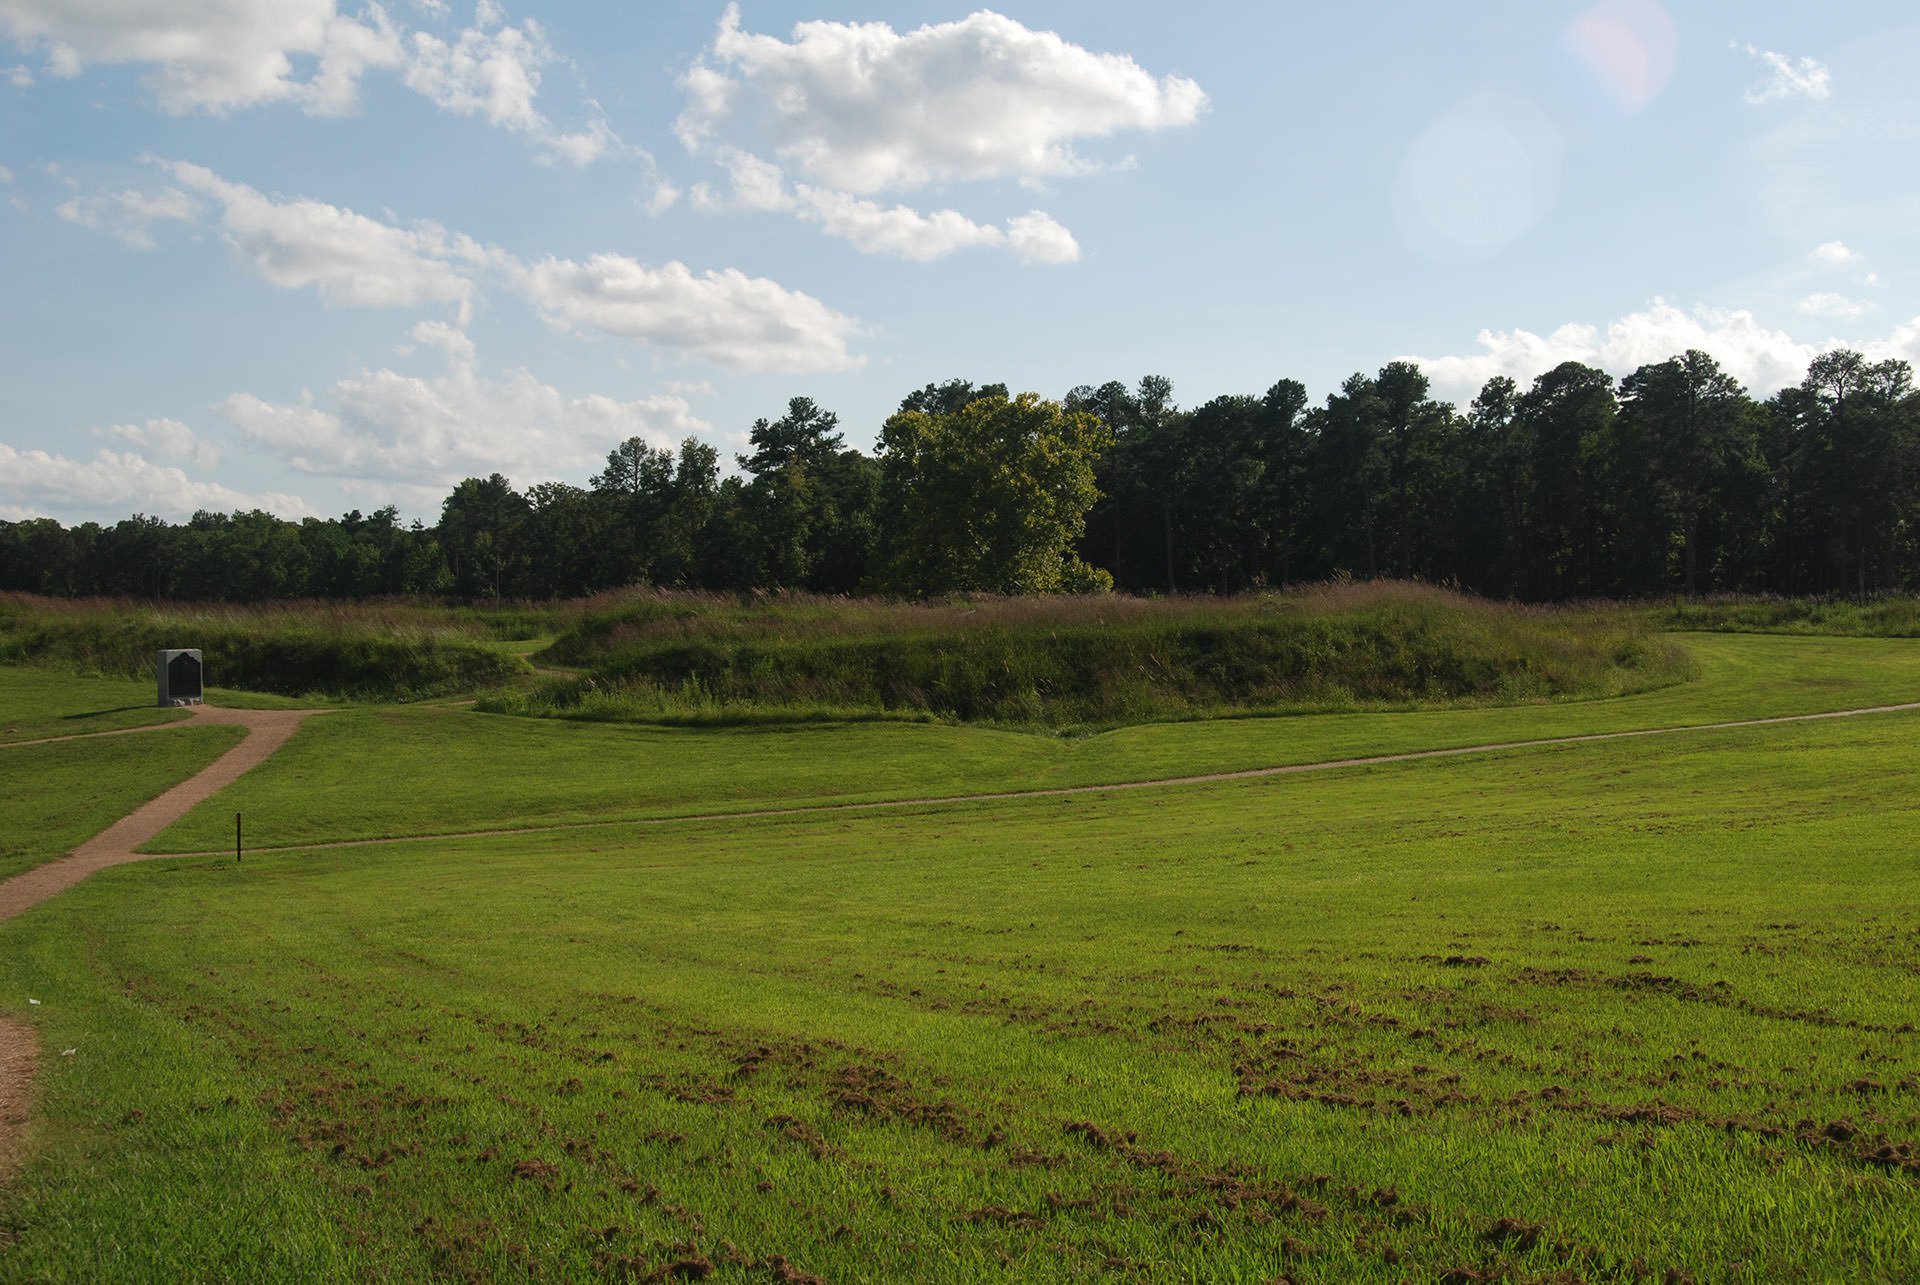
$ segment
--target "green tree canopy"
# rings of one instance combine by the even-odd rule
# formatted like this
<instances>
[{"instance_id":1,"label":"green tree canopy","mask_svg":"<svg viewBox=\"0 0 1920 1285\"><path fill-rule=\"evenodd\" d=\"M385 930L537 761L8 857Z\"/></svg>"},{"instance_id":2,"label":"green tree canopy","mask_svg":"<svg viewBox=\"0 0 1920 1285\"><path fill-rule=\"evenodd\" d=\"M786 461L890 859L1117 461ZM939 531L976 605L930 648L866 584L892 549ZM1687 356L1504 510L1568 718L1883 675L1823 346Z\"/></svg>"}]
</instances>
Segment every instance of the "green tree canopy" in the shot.
<instances>
[{"instance_id":1,"label":"green tree canopy","mask_svg":"<svg viewBox=\"0 0 1920 1285\"><path fill-rule=\"evenodd\" d=\"M795 462L814 469L841 448L844 438L837 432L838 416L805 397L796 397L789 400L786 414L773 422L763 418L755 421L748 438L755 451L749 456L736 456L739 467L756 476L766 475Z\"/></svg>"},{"instance_id":2,"label":"green tree canopy","mask_svg":"<svg viewBox=\"0 0 1920 1285\"><path fill-rule=\"evenodd\" d=\"M905 409L888 419L879 439L889 546L883 579L888 590L917 595L963 590L1015 593L1101 591L1111 588L1111 576L1082 562L1073 552L1097 495L1093 464L1112 441L1112 431L1092 414L1068 411L1032 392L1012 399L1000 393L961 401L955 409Z\"/></svg>"}]
</instances>

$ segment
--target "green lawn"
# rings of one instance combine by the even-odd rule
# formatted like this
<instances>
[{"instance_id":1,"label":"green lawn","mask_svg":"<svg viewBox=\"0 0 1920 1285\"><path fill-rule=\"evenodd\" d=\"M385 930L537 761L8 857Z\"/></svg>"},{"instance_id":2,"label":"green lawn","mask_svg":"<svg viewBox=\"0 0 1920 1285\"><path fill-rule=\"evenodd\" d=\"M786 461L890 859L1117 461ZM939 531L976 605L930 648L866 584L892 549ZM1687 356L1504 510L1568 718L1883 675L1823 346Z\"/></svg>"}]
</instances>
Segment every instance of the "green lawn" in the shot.
<instances>
[{"instance_id":1,"label":"green lawn","mask_svg":"<svg viewBox=\"0 0 1920 1285\"><path fill-rule=\"evenodd\" d=\"M156 704L154 684L120 679L84 678L53 671L0 665L0 744L152 725L190 717L186 710L161 708Z\"/></svg>"},{"instance_id":2,"label":"green lawn","mask_svg":"<svg viewBox=\"0 0 1920 1285\"><path fill-rule=\"evenodd\" d=\"M450 708L365 707L313 721L273 761L156 839L154 851L210 851L226 844L233 810L244 810L259 844L270 844L636 819L729 809L891 799L1151 779L1413 750L1709 722L1920 700L1920 649L1908 640L1690 635L1702 677L1690 683L1616 700L1503 707L1321 715L1144 725L1079 739L960 725L879 722L709 729L521 719Z\"/></svg>"},{"instance_id":3,"label":"green lawn","mask_svg":"<svg viewBox=\"0 0 1920 1285\"><path fill-rule=\"evenodd\" d=\"M1549 748L1169 790L267 855L157 861L110 871L0 928L0 1003L37 1024L47 1051L27 1166L0 1208L0 1279L452 1279L829 1279L1456 1280L1911 1280L1920 1256L1920 1046L1914 997L1920 947L1920 714ZM485 822L560 794L546 814L692 809L806 767L789 797L1005 781L1290 757L1779 713L1913 698L1914 644L1730 637L1702 641L1699 684L1603 705L1179 725L1081 741L890 725L741 734L554 726L441 711L339 713L310 725L258 783L314 836Z\"/></svg>"},{"instance_id":4,"label":"green lawn","mask_svg":"<svg viewBox=\"0 0 1920 1285\"><path fill-rule=\"evenodd\" d=\"M154 684L135 680L80 676L53 669L0 665L0 747L25 741L120 730L183 721L191 717L189 710L156 706ZM209 687L205 696L211 704L237 708L309 708L321 702Z\"/></svg>"}]
</instances>

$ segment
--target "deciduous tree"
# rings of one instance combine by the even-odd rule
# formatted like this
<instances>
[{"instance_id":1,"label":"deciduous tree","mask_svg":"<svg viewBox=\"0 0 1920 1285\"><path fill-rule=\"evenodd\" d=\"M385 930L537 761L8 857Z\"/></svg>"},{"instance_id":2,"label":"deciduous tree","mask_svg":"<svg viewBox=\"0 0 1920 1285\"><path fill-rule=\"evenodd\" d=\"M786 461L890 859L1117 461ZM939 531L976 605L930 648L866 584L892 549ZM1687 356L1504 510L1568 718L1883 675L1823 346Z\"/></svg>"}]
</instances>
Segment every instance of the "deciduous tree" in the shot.
<instances>
[{"instance_id":1,"label":"deciduous tree","mask_svg":"<svg viewBox=\"0 0 1920 1285\"><path fill-rule=\"evenodd\" d=\"M879 442L889 547L882 583L892 591L916 595L972 590L1012 593L1084 591L1111 587L1111 578L1082 562L1072 551L1096 496L1094 462L1112 439L1107 427L1089 413L1071 412L1030 392L1011 399L999 394L960 400L957 409L904 409L888 419Z\"/></svg>"}]
</instances>

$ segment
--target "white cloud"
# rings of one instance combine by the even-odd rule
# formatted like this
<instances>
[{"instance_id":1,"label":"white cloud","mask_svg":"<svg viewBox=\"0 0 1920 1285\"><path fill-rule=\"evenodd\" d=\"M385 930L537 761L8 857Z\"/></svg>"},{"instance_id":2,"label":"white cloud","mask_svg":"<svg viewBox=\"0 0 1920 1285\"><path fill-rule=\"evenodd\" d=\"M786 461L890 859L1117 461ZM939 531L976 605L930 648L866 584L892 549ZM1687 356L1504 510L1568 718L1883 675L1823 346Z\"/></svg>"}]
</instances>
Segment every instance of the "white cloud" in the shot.
<instances>
[{"instance_id":1,"label":"white cloud","mask_svg":"<svg viewBox=\"0 0 1920 1285\"><path fill-rule=\"evenodd\" d=\"M1818 344L1799 342L1785 332L1763 328L1750 311L1700 308L1688 313L1657 298L1651 306L1610 323L1605 329L1578 323L1564 325L1545 336L1524 330L1502 331L1482 330L1476 338L1484 351L1469 355L1404 358L1420 365L1441 394L1465 402L1496 374L1511 377L1524 388L1539 375L1566 361L1580 361L1621 377L1644 364L1662 361L1691 349L1706 351L1754 394L1763 396L1801 380L1810 361L1822 351L1842 345L1837 339Z\"/></svg>"},{"instance_id":2,"label":"white cloud","mask_svg":"<svg viewBox=\"0 0 1920 1285\"><path fill-rule=\"evenodd\" d=\"M1070 231L1043 212L1034 211L1011 220L1006 228L980 224L949 208L926 215L900 204L888 208L867 199L802 184L794 188L799 216L820 226L827 234L847 241L861 252L925 262L940 258L975 245L1007 249L1023 262L1042 264L1076 263L1081 251Z\"/></svg>"},{"instance_id":3,"label":"white cloud","mask_svg":"<svg viewBox=\"0 0 1920 1285\"><path fill-rule=\"evenodd\" d=\"M520 294L538 307L550 323L563 330L594 331L709 360L729 370L803 372L848 369L864 364L846 346L857 324L812 297L732 269L697 274L677 261L656 268L617 254L596 254L584 263L551 258L515 270L512 281Z\"/></svg>"},{"instance_id":4,"label":"white cloud","mask_svg":"<svg viewBox=\"0 0 1920 1285\"><path fill-rule=\"evenodd\" d=\"M403 57L401 35L377 4L369 4L360 22L338 19L327 24L316 72L299 98L307 110L318 115L346 115L357 108L359 78L369 69L390 69L399 65Z\"/></svg>"},{"instance_id":5,"label":"white cloud","mask_svg":"<svg viewBox=\"0 0 1920 1285\"><path fill-rule=\"evenodd\" d=\"M56 216L92 230L108 233L132 248L147 250L155 246L148 226L155 221L193 221L198 215L198 207L190 196L176 188L164 188L154 193L131 189L88 196L75 196L55 208Z\"/></svg>"},{"instance_id":6,"label":"white cloud","mask_svg":"<svg viewBox=\"0 0 1920 1285\"><path fill-rule=\"evenodd\" d=\"M467 476L502 472L523 486L540 480L577 480L601 462L614 444L637 435L660 447L686 436L709 432L712 426L694 415L684 396L669 394L625 401L599 395L569 396L521 368L493 378L476 368L471 341L455 328L424 322L412 336L447 353L446 370L437 376L419 377L380 368L335 382L321 406L310 395L295 403L272 403L247 393L235 393L220 408L248 440L281 456L297 471L348 480L390 493L396 488L436 505L449 485Z\"/></svg>"},{"instance_id":7,"label":"white cloud","mask_svg":"<svg viewBox=\"0 0 1920 1285\"><path fill-rule=\"evenodd\" d=\"M12 86L18 88L27 88L35 83L35 79L30 69L24 65L16 65L5 70L5 77Z\"/></svg>"},{"instance_id":8,"label":"white cloud","mask_svg":"<svg viewBox=\"0 0 1920 1285\"><path fill-rule=\"evenodd\" d=\"M674 206L679 201L683 194L682 190L674 184L656 175L650 193L642 203L642 207L649 215L658 216Z\"/></svg>"},{"instance_id":9,"label":"white cloud","mask_svg":"<svg viewBox=\"0 0 1920 1285\"><path fill-rule=\"evenodd\" d=\"M1915 318L1895 328L1886 339L1869 343L1860 349L1866 356L1875 361L1891 359L1903 360L1920 367L1920 316Z\"/></svg>"},{"instance_id":10,"label":"white cloud","mask_svg":"<svg viewBox=\"0 0 1920 1285\"><path fill-rule=\"evenodd\" d=\"M12 183L14 176L12 171L8 168L4 166L0 166L0 184L8 184Z\"/></svg>"},{"instance_id":11,"label":"white cloud","mask_svg":"<svg viewBox=\"0 0 1920 1285\"><path fill-rule=\"evenodd\" d=\"M473 25L448 41L426 32L414 33L404 79L407 86L443 109L463 116L483 116L490 124L522 134L574 166L585 167L610 152L630 150L603 119L596 118L579 131L560 132L536 106L544 66L560 61L540 24L531 18L518 25L505 25L505 13L496 6L482 2Z\"/></svg>"},{"instance_id":12,"label":"white cloud","mask_svg":"<svg viewBox=\"0 0 1920 1285\"><path fill-rule=\"evenodd\" d=\"M271 3L189 0L0 0L0 30L21 46L43 52L50 74L67 78L94 64L148 64L154 68L148 82L161 105L170 112L223 111L273 102L294 102L319 113L351 109L360 75L368 68L397 66L401 52L398 36L380 6L370 3L357 19L338 14L335 0L275 0ZM310 80L294 79L295 57L317 62Z\"/></svg>"},{"instance_id":13,"label":"white cloud","mask_svg":"<svg viewBox=\"0 0 1920 1285\"><path fill-rule=\"evenodd\" d=\"M1010 220L1005 228L978 223L951 208L924 214L901 203L889 206L844 192L801 183L789 188L779 166L737 149L725 147L716 158L731 177L731 195L723 198L705 184L696 185L692 198L696 207L708 211L734 210L788 212L865 253L928 262L974 246L1008 250L1025 263L1070 264L1080 259L1080 247L1070 231L1041 210Z\"/></svg>"},{"instance_id":14,"label":"white cloud","mask_svg":"<svg viewBox=\"0 0 1920 1285\"><path fill-rule=\"evenodd\" d=\"M218 467L221 455L217 446L201 438L185 423L171 418L149 419L141 424L125 424L111 426L104 430L106 434L142 449L145 454L161 459L190 463L204 470Z\"/></svg>"},{"instance_id":15,"label":"white cloud","mask_svg":"<svg viewBox=\"0 0 1920 1285\"><path fill-rule=\"evenodd\" d=\"M412 57L405 73L405 84L440 107L464 115L482 114L491 124L529 131L545 122L534 106L540 81L539 67L554 57L539 24L529 21L525 29L510 27L492 33L469 27L449 43L427 33L414 34Z\"/></svg>"},{"instance_id":16,"label":"white cloud","mask_svg":"<svg viewBox=\"0 0 1920 1285\"><path fill-rule=\"evenodd\" d=\"M721 197L704 183L694 185L692 200L695 207L704 210L788 211L795 208L796 202L786 183L784 172L779 166L739 149L723 147L715 158L728 173L731 186L731 197Z\"/></svg>"},{"instance_id":17,"label":"white cloud","mask_svg":"<svg viewBox=\"0 0 1920 1285\"><path fill-rule=\"evenodd\" d=\"M708 64L702 59L694 62L682 75L680 85L687 99L687 105L675 123L675 132L688 151L699 151L715 139L721 125L732 113L741 95L741 84ZM729 10L723 20L723 25L729 17L737 20L737 14Z\"/></svg>"},{"instance_id":18,"label":"white cloud","mask_svg":"<svg viewBox=\"0 0 1920 1285\"><path fill-rule=\"evenodd\" d=\"M471 362L475 356L475 347L467 335L460 329L443 322L433 321L422 321L414 326L410 334L414 343L438 348L447 354L449 358L457 362Z\"/></svg>"},{"instance_id":19,"label":"white cloud","mask_svg":"<svg viewBox=\"0 0 1920 1285\"><path fill-rule=\"evenodd\" d=\"M1759 105L1790 98L1821 100L1830 99L1832 91L1830 68L1809 56L1795 60L1776 52L1759 49L1752 45L1735 42L1732 47L1759 61L1770 73L1767 80L1748 89L1745 95L1747 103Z\"/></svg>"},{"instance_id":20,"label":"white cloud","mask_svg":"<svg viewBox=\"0 0 1920 1285\"><path fill-rule=\"evenodd\" d=\"M1174 75L1157 79L1125 54L1097 54L989 11L899 34L885 23L804 22L794 27L792 42L742 31L738 5L727 6L712 49L681 80L688 103L675 128L688 147L696 151L719 142L726 127L737 124L755 133L808 177L840 190L866 194L949 181L1005 178L1039 179L1081 173L1097 167L1073 150L1077 140L1104 138L1124 130L1152 130L1192 124L1207 104L1197 83Z\"/></svg>"},{"instance_id":21,"label":"white cloud","mask_svg":"<svg viewBox=\"0 0 1920 1285\"><path fill-rule=\"evenodd\" d=\"M560 61L540 24L532 19L510 26L498 5L481 3L474 24L446 40L429 32L403 32L380 3L367 2L356 16L342 14L334 0L0 0L0 35L44 54L49 74L69 78L96 64L141 64L153 69L147 80L162 108L177 114L199 111L218 113L284 101L317 115L341 115L356 109L360 82L370 69L400 72L405 84L444 110L478 117L529 138L550 154L582 167L612 152L632 152L598 115L580 131L560 131L535 105L543 66ZM434 0L415 0L414 8L431 19L445 18L449 7ZM32 72L22 65L5 73L16 87L33 83ZM311 66L310 75L299 79L297 69Z\"/></svg>"},{"instance_id":22,"label":"white cloud","mask_svg":"<svg viewBox=\"0 0 1920 1285\"><path fill-rule=\"evenodd\" d=\"M1004 243L1006 234L1000 229L979 224L950 209L923 214L903 205L886 206L851 194L801 185L795 189L801 217L818 224L827 234L846 241L861 252L925 262L971 247Z\"/></svg>"},{"instance_id":23,"label":"white cloud","mask_svg":"<svg viewBox=\"0 0 1920 1285\"><path fill-rule=\"evenodd\" d=\"M571 133L550 132L540 140L557 156L578 168L584 168L611 151L630 150L640 155L646 155L638 149L625 144L604 120L596 119L581 130Z\"/></svg>"},{"instance_id":24,"label":"white cloud","mask_svg":"<svg viewBox=\"0 0 1920 1285\"><path fill-rule=\"evenodd\" d=\"M809 371L848 369L864 363L847 350L858 324L810 296L731 269L696 274L679 261L656 267L617 254L597 254L584 263L550 258L532 264L426 221L403 227L312 199L277 200L192 163L146 158L188 191L219 205L221 230L246 263L268 282L286 289L313 288L328 305L379 308L455 304L464 327L483 279L503 282L561 329L618 336L734 370ZM415 330L415 342L444 345L444 332L429 327ZM75 205L76 222L91 208Z\"/></svg>"},{"instance_id":25,"label":"white cloud","mask_svg":"<svg viewBox=\"0 0 1920 1285\"><path fill-rule=\"evenodd\" d=\"M429 223L403 229L336 206L312 200L277 201L245 185L226 181L206 168L185 162L155 161L181 185L221 204L221 225L228 240L261 276L284 289L314 287L327 304L377 308L408 307L440 302L469 306L476 290L467 268L488 253L467 238L453 237Z\"/></svg>"},{"instance_id":26,"label":"white cloud","mask_svg":"<svg viewBox=\"0 0 1920 1285\"><path fill-rule=\"evenodd\" d=\"M40 515L71 521L91 519L103 512L128 514L136 511L178 522L200 509L219 511L265 509L287 518L311 516L313 511L297 496L273 492L245 493L218 483L195 480L179 467L155 464L137 453L101 449L90 459L80 460L35 449L21 450L0 442L0 514L15 520Z\"/></svg>"},{"instance_id":27,"label":"white cloud","mask_svg":"<svg viewBox=\"0 0 1920 1285\"><path fill-rule=\"evenodd\" d=\"M1833 266L1842 266L1859 261L1861 256L1842 242L1836 240L1823 243L1810 252L1810 257L1818 262Z\"/></svg>"},{"instance_id":28,"label":"white cloud","mask_svg":"<svg viewBox=\"0 0 1920 1285\"><path fill-rule=\"evenodd\" d=\"M1817 292L1801 299L1797 305L1799 311L1809 315L1842 318L1855 318L1873 310L1874 305L1850 299L1835 292Z\"/></svg>"},{"instance_id":29,"label":"white cloud","mask_svg":"<svg viewBox=\"0 0 1920 1285\"><path fill-rule=\"evenodd\" d=\"M1042 211L1035 210L1008 221L1008 245L1017 258L1024 262L1038 264L1063 264L1077 262L1080 257L1080 247L1070 231Z\"/></svg>"}]
</instances>

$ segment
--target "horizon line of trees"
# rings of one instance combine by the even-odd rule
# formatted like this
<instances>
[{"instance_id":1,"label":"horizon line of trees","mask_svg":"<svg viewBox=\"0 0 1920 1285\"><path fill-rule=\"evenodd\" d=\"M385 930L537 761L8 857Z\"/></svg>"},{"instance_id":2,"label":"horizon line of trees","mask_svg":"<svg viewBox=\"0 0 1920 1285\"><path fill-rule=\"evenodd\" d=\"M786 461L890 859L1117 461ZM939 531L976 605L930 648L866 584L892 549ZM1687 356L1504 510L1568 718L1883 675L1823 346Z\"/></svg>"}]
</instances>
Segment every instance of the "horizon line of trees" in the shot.
<instances>
[{"instance_id":1,"label":"horizon line of trees","mask_svg":"<svg viewBox=\"0 0 1920 1285\"><path fill-rule=\"evenodd\" d=\"M584 487L549 481L519 491L501 474L463 480L444 501L437 524L402 523L394 508L294 523L263 513L198 513L181 525L138 514L113 525L0 521L0 588L61 596L106 595L239 601L403 595L550 598L637 584L723 590L778 588L917 596L955 591L1228 593L1338 576L1417 578L1524 601L1725 591L1864 596L1920 588L1920 401L1908 363L1839 350L1814 358L1802 383L1758 400L1702 351L1644 365L1621 380L1577 361L1560 364L1523 389L1504 375L1490 379L1464 411L1433 397L1425 374L1405 361L1351 377L1317 406L1299 381L1282 378L1260 395L1224 395L1182 410L1166 378L1078 386L1057 401L957 379L911 392L881 430L873 455L846 446L834 413L796 396L779 419L756 421L736 474L722 477L717 450L690 437L673 451L625 440Z\"/></svg>"}]
</instances>

